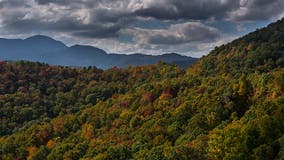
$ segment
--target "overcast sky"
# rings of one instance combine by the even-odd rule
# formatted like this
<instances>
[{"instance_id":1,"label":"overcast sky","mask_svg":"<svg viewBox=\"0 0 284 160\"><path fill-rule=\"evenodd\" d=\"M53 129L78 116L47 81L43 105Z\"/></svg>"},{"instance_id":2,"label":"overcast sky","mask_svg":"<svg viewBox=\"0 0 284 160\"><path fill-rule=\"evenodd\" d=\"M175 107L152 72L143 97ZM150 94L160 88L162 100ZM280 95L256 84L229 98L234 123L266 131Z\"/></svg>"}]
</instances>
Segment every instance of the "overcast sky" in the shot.
<instances>
[{"instance_id":1,"label":"overcast sky","mask_svg":"<svg viewBox=\"0 0 284 160\"><path fill-rule=\"evenodd\" d=\"M86 44L95 46L105 50L110 53L134 53L157 54L174 52L190 56L199 57L206 54L214 47L223 44L254 30L263 27L272 22L284 16L284 0L0 0L0 37L5 38L25 38L33 35L42 34L64 42L68 45L77 44Z\"/></svg>"}]
</instances>

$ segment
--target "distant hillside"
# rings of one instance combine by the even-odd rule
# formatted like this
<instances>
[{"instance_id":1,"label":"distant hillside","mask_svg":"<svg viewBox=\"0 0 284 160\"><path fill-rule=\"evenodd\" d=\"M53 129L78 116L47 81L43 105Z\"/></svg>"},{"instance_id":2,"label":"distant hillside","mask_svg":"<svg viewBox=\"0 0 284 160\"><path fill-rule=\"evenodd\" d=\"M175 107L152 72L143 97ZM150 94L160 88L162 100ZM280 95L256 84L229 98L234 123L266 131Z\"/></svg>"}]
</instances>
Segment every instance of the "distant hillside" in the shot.
<instances>
[{"instance_id":1,"label":"distant hillside","mask_svg":"<svg viewBox=\"0 0 284 160\"><path fill-rule=\"evenodd\" d=\"M284 19L283 19L264 27L266 28L259 29L241 38L237 39L232 42L228 44L217 47L206 56L205 56L196 64L194 68L199 70L199 72L203 74L222 73L235 73L246 72L246 73L259 71L260 72L267 72L272 70L276 68L280 68L284 67Z\"/></svg>"},{"instance_id":2,"label":"distant hillside","mask_svg":"<svg viewBox=\"0 0 284 160\"><path fill-rule=\"evenodd\" d=\"M38 35L23 40L21 39L0 39L0 60L23 60L43 62L50 64L56 65L71 66L80 66L84 67L89 66L95 66L99 68L105 69L110 68L115 66L118 67L134 66L141 65L154 64L160 61L178 65L179 66L185 68L189 66L198 59L194 58L180 55L174 53L155 56L150 55L138 54L127 55L119 54L108 54L103 50L92 46L76 45L68 47L64 44L49 37L40 35Z\"/></svg>"}]
</instances>

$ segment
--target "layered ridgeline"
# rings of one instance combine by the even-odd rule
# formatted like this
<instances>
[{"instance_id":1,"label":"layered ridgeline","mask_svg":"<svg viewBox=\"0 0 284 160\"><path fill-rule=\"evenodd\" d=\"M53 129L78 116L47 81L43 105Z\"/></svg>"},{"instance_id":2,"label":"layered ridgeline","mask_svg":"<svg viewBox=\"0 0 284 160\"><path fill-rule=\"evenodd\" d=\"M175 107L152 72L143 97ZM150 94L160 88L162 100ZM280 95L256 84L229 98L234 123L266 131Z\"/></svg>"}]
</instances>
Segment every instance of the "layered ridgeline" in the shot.
<instances>
[{"instance_id":1,"label":"layered ridgeline","mask_svg":"<svg viewBox=\"0 0 284 160\"><path fill-rule=\"evenodd\" d=\"M82 69L50 66L38 63L20 62L1 62L0 93L0 159L122 159L156 159L191 159L195 160L214 159L278 159L284 159L284 70L283 66L284 36L284 19L255 32L236 40L229 44L214 49L209 55L202 58L193 66L186 71L175 66L162 63L148 66L136 67L128 67L124 69L113 68L105 71L91 67Z\"/></svg>"},{"instance_id":2,"label":"layered ridgeline","mask_svg":"<svg viewBox=\"0 0 284 160\"><path fill-rule=\"evenodd\" d=\"M139 54L132 54L128 55L122 54L108 54L103 50L92 46L76 45L68 47L64 44L49 37L40 35L38 35L23 40L21 39L0 39L0 60L24 60L38 62L42 62L55 65L69 66L86 67L91 66L95 66L99 68L106 69L114 67L119 67L123 68L129 65L133 66L137 66L150 64L154 64L160 61L178 65L183 68L187 68L189 66L197 60L197 58L195 58L184 56L174 53L169 53L155 56L151 55Z\"/></svg>"}]
</instances>

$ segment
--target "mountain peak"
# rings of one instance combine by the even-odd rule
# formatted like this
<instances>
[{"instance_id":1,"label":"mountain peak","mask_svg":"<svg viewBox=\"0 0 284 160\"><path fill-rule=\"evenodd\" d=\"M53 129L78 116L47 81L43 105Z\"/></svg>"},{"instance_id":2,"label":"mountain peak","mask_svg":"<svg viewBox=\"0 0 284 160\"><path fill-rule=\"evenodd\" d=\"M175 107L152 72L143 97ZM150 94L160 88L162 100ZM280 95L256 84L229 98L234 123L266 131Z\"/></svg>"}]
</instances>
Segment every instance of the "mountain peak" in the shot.
<instances>
[{"instance_id":1,"label":"mountain peak","mask_svg":"<svg viewBox=\"0 0 284 160\"><path fill-rule=\"evenodd\" d=\"M31 39L40 38L44 38L53 39L51 37L44 35L36 35L32 36L25 39Z\"/></svg>"},{"instance_id":2,"label":"mountain peak","mask_svg":"<svg viewBox=\"0 0 284 160\"><path fill-rule=\"evenodd\" d=\"M93 46L87 45L79 45L77 44L70 47L70 49L74 50L78 50L84 52L94 52L98 53L107 54L105 51L99 48Z\"/></svg>"},{"instance_id":3,"label":"mountain peak","mask_svg":"<svg viewBox=\"0 0 284 160\"><path fill-rule=\"evenodd\" d=\"M25 39L23 40L29 44L31 43L35 44L46 45L46 47L59 48L65 48L66 46L63 42L59 41L56 40L50 37L43 35L36 35Z\"/></svg>"},{"instance_id":4,"label":"mountain peak","mask_svg":"<svg viewBox=\"0 0 284 160\"><path fill-rule=\"evenodd\" d=\"M162 54L161 56L165 56L178 57L188 57L186 56L175 53L164 53L166 54Z\"/></svg>"},{"instance_id":5,"label":"mountain peak","mask_svg":"<svg viewBox=\"0 0 284 160\"><path fill-rule=\"evenodd\" d=\"M50 41L57 41L52 38L44 35L35 35L30 37L29 37L23 40L40 40L43 41L41 40Z\"/></svg>"},{"instance_id":6,"label":"mountain peak","mask_svg":"<svg viewBox=\"0 0 284 160\"><path fill-rule=\"evenodd\" d=\"M70 47L71 48L87 48L91 49L98 48L93 46L87 45L82 45L76 44Z\"/></svg>"}]
</instances>

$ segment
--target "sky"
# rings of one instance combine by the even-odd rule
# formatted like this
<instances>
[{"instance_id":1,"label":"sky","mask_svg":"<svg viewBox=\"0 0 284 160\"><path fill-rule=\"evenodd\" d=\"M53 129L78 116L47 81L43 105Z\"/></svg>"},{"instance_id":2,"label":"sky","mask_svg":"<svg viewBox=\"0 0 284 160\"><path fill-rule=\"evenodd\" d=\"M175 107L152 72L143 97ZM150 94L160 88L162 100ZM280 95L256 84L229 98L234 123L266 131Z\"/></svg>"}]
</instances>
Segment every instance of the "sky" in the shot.
<instances>
[{"instance_id":1,"label":"sky","mask_svg":"<svg viewBox=\"0 0 284 160\"><path fill-rule=\"evenodd\" d=\"M138 53L150 54L177 53L188 56L199 57L208 54L210 50L219 45L227 43L239 37L284 17L284 0L0 0L0 38L26 38L35 35L46 35L61 41L70 46L74 44L78 44L91 45L105 50L109 53L121 53L125 54Z\"/></svg>"}]
</instances>

